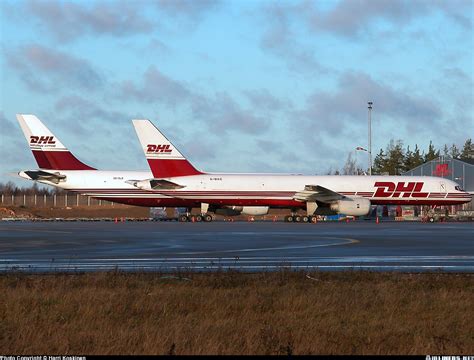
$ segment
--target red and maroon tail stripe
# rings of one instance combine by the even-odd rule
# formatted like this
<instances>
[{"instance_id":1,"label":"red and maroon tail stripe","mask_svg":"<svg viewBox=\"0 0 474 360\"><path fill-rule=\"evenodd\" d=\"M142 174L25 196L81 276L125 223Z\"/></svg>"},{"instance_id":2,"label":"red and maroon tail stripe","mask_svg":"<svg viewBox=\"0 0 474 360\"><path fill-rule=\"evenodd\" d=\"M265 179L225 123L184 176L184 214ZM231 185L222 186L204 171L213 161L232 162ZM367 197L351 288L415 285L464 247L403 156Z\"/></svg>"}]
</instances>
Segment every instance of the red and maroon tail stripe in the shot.
<instances>
[{"instance_id":1,"label":"red and maroon tail stripe","mask_svg":"<svg viewBox=\"0 0 474 360\"><path fill-rule=\"evenodd\" d=\"M43 169L66 170L96 170L96 169L85 164L76 158L71 152L67 151L48 151L32 150L34 156L36 160L39 167Z\"/></svg>"},{"instance_id":2,"label":"red and maroon tail stripe","mask_svg":"<svg viewBox=\"0 0 474 360\"><path fill-rule=\"evenodd\" d=\"M163 178L183 176L197 175L204 174L197 170L188 160L184 159L169 160L165 159L147 159L149 165L154 177L159 178Z\"/></svg>"}]
</instances>

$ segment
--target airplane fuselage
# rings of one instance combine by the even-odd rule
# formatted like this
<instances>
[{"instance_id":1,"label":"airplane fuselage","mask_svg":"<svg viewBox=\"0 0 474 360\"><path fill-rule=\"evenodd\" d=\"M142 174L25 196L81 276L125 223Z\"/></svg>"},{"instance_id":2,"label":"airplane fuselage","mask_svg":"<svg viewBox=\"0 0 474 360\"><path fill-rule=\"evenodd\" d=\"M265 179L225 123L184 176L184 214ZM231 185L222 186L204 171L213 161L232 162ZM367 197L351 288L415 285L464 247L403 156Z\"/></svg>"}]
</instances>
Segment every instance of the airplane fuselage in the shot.
<instances>
[{"instance_id":1,"label":"airplane fuselage","mask_svg":"<svg viewBox=\"0 0 474 360\"><path fill-rule=\"evenodd\" d=\"M132 205L147 206L191 207L204 203L217 206L264 206L286 208L305 208L305 203L294 198L296 193L303 190L307 185L319 185L351 198L364 198L370 200L371 204L430 205L453 205L471 201L471 195L460 189L458 184L448 179L424 176L420 177L406 176L315 176L292 174L251 174L207 173L200 175L176 177L168 179L183 188L163 190L143 189L125 182L132 180L144 180L153 178L151 171L110 171L88 170L60 170L60 174L65 175L65 179L56 184L46 181L39 181L67 190L98 198Z\"/></svg>"}]
</instances>

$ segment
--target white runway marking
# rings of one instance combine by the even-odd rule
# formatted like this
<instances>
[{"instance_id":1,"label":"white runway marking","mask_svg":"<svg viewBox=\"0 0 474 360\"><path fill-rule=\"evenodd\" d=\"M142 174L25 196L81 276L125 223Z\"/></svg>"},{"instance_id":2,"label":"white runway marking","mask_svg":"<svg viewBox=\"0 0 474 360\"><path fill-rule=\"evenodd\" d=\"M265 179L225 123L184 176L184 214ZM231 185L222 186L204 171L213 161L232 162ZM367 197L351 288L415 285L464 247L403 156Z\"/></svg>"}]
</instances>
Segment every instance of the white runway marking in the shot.
<instances>
[{"instance_id":1,"label":"white runway marking","mask_svg":"<svg viewBox=\"0 0 474 360\"><path fill-rule=\"evenodd\" d=\"M201 254L222 253L231 253L250 252L254 252L276 250L284 250L307 249L312 248L333 246L344 245L359 243L359 240L352 239L348 238L326 238L333 240L345 240L341 242L324 244L308 245L286 246L278 247L256 248L250 248L227 250L204 251L194 252L185 252L177 253L177 255L197 255Z\"/></svg>"},{"instance_id":2,"label":"white runway marking","mask_svg":"<svg viewBox=\"0 0 474 360\"><path fill-rule=\"evenodd\" d=\"M4 231L8 232L10 231L23 232L30 232L53 233L61 233L70 234L73 232L71 231L66 231L52 230L34 229L24 229L14 228L10 228L4 229L6 228L0 228L0 231Z\"/></svg>"},{"instance_id":3,"label":"white runway marking","mask_svg":"<svg viewBox=\"0 0 474 360\"><path fill-rule=\"evenodd\" d=\"M123 270L140 271L147 271L204 270L211 271L221 269L233 269L245 271L274 270L280 268L316 270L343 270L347 269L358 270L423 270L474 271L474 256L451 255L449 256L358 256L338 257L313 257L292 259L283 257L251 257L239 258L235 257L219 258L202 257L144 258L77 258L40 260L28 259L0 259L0 271L22 270L31 271L78 271L111 270L118 268Z\"/></svg>"},{"instance_id":4,"label":"white runway marking","mask_svg":"<svg viewBox=\"0 0 474 360\"><path fill-rule=\"evenodd\" d=\"M307 270L325 270L338 269L342 270L346 269L353 270L411 270L415 271L424 270L441 270L464 271L472 272L474 269L474 265L295 265L287 266L283 264L278 266L254 265L248 266L244 265L236 266L211 265L207 266L198 266L194 265L171 267L167 266L162 268L155 265L149 266L144 266L121 264L118 268L122 270L141 271L161 271L165 272L179 270L187 270L191 271L202 270L210 271L224 269L224 270L231 269L247 271L266 270L270 271L280 268L288 268L294 270L306 269ZM56 266L36 264L25 266L18 265L7 268L0 269L0 271L10 271L14 270L19 271L23 270L28 271L85 271L108 270L113 270L118 267L114 265L99 265L95 264L85 265L78 265L72 264L69 266Z\"/></svg>"},{"instance_id":5,"label":"white runway marking","mask_svg":"<svg viewBox=\"0 0 474 360\"><path fill-rule=\"evenodd\" d=\"M293 256L283 257L185 257L141 258L81 258L73 256L69 258L63 258L62 261L71 260L69 259L75 260L97 262L120 262L135 261L139 262L162 261L194 261L198 260L207 261L233 261L237 260L242 261L288 261L299 262L324 261L329 262L333 261L370 262L383 261L387 262L402 261L430 261L434 260L445 261L470 260L474 261L474 256L467 256L462 255L458 256L375 256L369 256L325 257L308 257L307 259L300 257ZM0 262L13 261L34 261L31 259L0 259ZM47 259L41 261L52 261Z\"/></svg>"}]
</instances>

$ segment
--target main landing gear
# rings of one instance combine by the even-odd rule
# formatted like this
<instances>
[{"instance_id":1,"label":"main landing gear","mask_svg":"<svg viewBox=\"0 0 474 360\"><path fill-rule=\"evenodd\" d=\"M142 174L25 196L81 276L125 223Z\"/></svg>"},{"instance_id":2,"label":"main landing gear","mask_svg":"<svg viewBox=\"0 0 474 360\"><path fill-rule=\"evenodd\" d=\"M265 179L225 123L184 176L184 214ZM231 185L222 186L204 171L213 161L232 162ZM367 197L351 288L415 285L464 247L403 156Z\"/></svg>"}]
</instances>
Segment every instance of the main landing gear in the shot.
<instances>
[{"instance_id":1,"label":"main landing gear","mask_svg":"<svg viewBox=\"0 0 474 360\"><path fill-rule=\"evenodd\" d=\"M318 206L316 202L310 201L309 200L306 204L306 215L298 215L297 212L298 209L293 208L292 210L291 208L291 215L285 216L284 220L286 221L284 222L309 223L315 223L317 222L317 218L314 214Z\"/></svg>"},{"instance_id":2,"label":"main landing gear","mask_svg":"<svg viewBox=\"0 0 474 360\"><path fill-rule=\"evenodd\" d=\"M203 214L195 215L187 214L183 214L178 217L179 222L209 222L213 221L213 217L209 214Z\"/></svg>"},{"instance_id":3,"label":"main landing gear","mask_svg":"<svg viewBox=\"0 0 474 360\"><path fill-rule=\"evenodd\" d=\"M313 215L314 216L300 215L289 215L284 217L285 222L294 222L301 223L299 222L308 223L316 223L317 221L317 217Z\"/></svg>"},{"instance_id":4,"label":"main landing gear","mask_svg":"<svg viewBox=\"0 0 474 360\"><path fill-rule=\"evenodd\" d=\"M209 204L205 203L201 203L201 214L197 215L191 215L191 209L189 208L187 209L187 213L185 214L180 215L178 219L181 222L209 222L213 221L213 216L208 213L209 209Z\"/></svg>"},{"instance_id":5,"label":"main landing gear","mask_svg":"<svg viewBox=\"0 0 474 360\"><path fill-rule=\"evenodd\" d=\"M187 209L187 213L185 214L181 214L178 218L179 222L209 222L213 221L213 217L208 212L209 208L209 204L205 203L201 203L201 214L195 215L191 215L191 209L189 208Z\"/></svg>"}]
</instances>

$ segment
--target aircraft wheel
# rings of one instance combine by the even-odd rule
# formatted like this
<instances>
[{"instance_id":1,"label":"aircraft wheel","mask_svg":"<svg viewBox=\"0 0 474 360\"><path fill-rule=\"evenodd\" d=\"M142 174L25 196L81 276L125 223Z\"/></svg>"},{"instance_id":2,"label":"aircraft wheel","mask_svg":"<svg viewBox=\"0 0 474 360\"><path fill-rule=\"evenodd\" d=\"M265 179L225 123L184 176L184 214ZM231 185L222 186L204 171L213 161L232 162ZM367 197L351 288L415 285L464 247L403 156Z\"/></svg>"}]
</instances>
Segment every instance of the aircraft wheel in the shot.
<instances>
[{"instance_id":1,"label":"aircraft wheel","mask_svg":"<svg viewBox=\"0 0 474 360\"><path fill-rule=\"evenodd\" d=\"M285 216L285 222L292 222L294 221L293 216L289 215L287 216Z\"/></svg>"},{"instance_id":2,"label":"aircraft wheel","mask_svg":"<svg viewBox=\"0 0 474 360\"><path fill-rule=\"evenodd\" d=\"M299 223L300 221L301 223L301 216L297 215L294 217L294 221Z\"/></svg>"},{"instance_id":3,"label":"aircraft wheel","mask_svg":"<svg viewBox=\"0 0 474 360\"><path fill-rule=\"evenodd\" d=\"M179 221L180 222L185 222L189 221L188 216L184 214L182 215L180 215L178 219Z\"/></svg>"},{"instance_id":4,"label":"aircraft wheel","mask_svg":"<svg viewBox=\"0 0 474 360\"><path fill-rule=\"evenodd\" d=\"M207 214L203 216L203 218L205 222L211 222L213 219L211 215Z\"/></svg>"},{"instance_id":5,"label":"aircraft wheel","mask_svg":"<svg viewBox=\"0 0 474 360\"><path fill-rule=\"evenodd\" d=\"M315 216L311 216L310 219L311 224L312 223L316 223L317 221L317 217Z\"/></svg>"},{"instance_id":6,"label":"aircraft wheel","mask_svg":"<svg viewBox=\"0 0 474 360\"><path fill-rule=\"evenodd\" d=\"M309 218L308 216L304 216L303 215L302 220L304 223L308 223L310 219Z\"/></svg>"},{"instance_id":7,"label":"aircraft wheel","mask_svg":"<svg viewBox=\"0 0 474 360\"><path fill-rule=\"evenodd\" d=\"M195 221L198 222L202 222L203 218L201 215L197 215L196 217L195 215Z\"/></svg>"}]
</instances>

